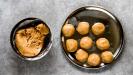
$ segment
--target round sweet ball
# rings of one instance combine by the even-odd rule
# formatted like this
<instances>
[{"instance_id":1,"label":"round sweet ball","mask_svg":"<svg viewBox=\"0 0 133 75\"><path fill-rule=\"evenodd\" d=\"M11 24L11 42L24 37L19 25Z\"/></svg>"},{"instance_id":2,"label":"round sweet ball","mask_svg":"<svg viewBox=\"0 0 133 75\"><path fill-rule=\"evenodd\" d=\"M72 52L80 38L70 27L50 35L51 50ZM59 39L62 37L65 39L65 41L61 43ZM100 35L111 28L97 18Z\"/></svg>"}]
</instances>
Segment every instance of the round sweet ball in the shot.
<instances>
[{"instance_id":1,"label":"round sweet ball","mask_svg":"<svg viewBox=\"0 0 133 75\"><path fill-rule=\"evenodd\" d=\"M102 52L101 56L102 60L102 62L107 63L111 63L113 60L113 56L112 52L108 51L104 51L106 52Z\"/></svg>"},{"instance_id":2,"label":"round sweet ball","mask_svg":"<svg viewBox=\"0 0 133 75\"><path fill-rule=\"evenodd\" d=\"M65 24L62 29L62 31L64 35L64 36L69 37L70 37L74 34L75 30L74 26L71 24Z\"/></svg>"},{"instance_id":3,"label":"round sweet ball","mask_svg":"<svg viewBox=\"0 0 133 75\"><path fill-rule=\"evenodd\" d=\"M76 51L78 47L78 43L77 40L73 39L67 39L66 42L66 47L68 52L75 52Z\"/></svg>"},{"instance_id":4,"label":"round sweet ball","mask_svg":"<svg viewBox=\"0 0 133 75\"><path fill-rule=\"evenodd\" d=\"M76 59L81 62L83 62L87 61L88 55L88 53L86 51L82 49L78 49L75 55Z\"/></svg>"},{"instance_id":5,"label":"round sweet ball","mask_svg":"<svg viewBox=\"0 0 133 75\"><path fill-rule=\"evenodd\" d=\"M88 33L89 31L90 26L88 22L81 22L77 25L79 26L75 29L77 30L79 34L84 35Z\"/></svg>"},{"instance_id":6,"label":"round sweet ball","mask_svg":"<svg viewBox=\"0 0 133 75\"><path fill-rule=\"evenodd\" d=\"M90 49L92 47L93 43L92 39L91 38L87 36L88 37L85 37L81 38L80 43L80 47L84 49Z\"/></svg>"},{"instance_id":7,"label":"round sweet ball","mask_svg":"<svg viewBox=\"0 0 133 75\"><path fill-rule=\"evenodd\" d=\"M97 54L94 53L89 55L87 63L91 66L98 66L99 65L101 60L100 61L100 56Z\"/></svg>"},{"instance_id":8,"label":"round sweet ball","mask_svg":"<svg viewBox=\"0 0 133 75\"><path fill-rule=\"evenodd\" d=\"M92 30L93 34L98 35L102 34L103 32L104 34L105 28L105 27L103 23L97 22L99 23L95 23L92 27Z\"/></svg>"},{"instance_id":9,"label":"round sweet ball","mask_svg":"<svg viewBox=\"0 0 133 75\"><path fill-rule=\"evenodd\" d=\"M99 38L96 42L97 48L101 50L105 50L109 48L110 46L110 45L109 41L105 38Z\"/></svg>"}]
</instances>

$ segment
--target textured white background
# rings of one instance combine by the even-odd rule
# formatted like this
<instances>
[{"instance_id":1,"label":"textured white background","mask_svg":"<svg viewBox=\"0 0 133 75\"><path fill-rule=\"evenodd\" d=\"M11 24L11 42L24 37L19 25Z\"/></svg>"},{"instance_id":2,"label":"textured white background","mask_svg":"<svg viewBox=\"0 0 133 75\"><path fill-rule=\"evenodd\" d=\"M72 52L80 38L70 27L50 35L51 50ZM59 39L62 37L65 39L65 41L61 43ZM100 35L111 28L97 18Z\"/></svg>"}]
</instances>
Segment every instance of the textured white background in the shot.
<instances>
[{"instance_id":1,"label":"textured white background","mask_svg":"<svg viewBox=\"0 0 133 75\"><path fill-rule=\"evenodd\" d=\"M133 73L133 0L0 0L0 75L132 75ZM125 48L122 54L116 63L111 67L107 69L103 70L95 71L85 70L79 69L73 66L66 60L64 55L63 54L62 49L60 45L60 30L62 25L66 18L70 13L78 8L83 6L87 6L88 5L96 5L101 6L108 10L116 15L121 22L123 26L125 32L126 44ZM9 41L10 39L10 33L14 25L19 21L28 17L35 17L39 18L43 20L48 24L52 31L53 35L53 45L51 51L42 59L34 62L30 62L22 60L15 55L12 49Z\"/></svg>"}]
</instances>

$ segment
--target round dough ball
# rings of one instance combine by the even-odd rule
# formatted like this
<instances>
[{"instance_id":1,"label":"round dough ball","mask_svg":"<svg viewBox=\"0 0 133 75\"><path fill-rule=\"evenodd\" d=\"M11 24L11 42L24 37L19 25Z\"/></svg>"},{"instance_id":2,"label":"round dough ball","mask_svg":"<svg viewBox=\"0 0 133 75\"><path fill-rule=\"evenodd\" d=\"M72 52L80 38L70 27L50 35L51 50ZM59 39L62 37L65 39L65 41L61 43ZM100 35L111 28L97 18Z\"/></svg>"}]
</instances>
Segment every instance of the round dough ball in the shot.
<instances>
[{"instance_id":1,"label":"round dough ball","mask_svg":"<svg viewBox=\"0 0 133 75\"><path fill-rule=\"evenodd\" d=\"M105 38L99 38L96 42L97 48L99 48L101 50L105 50L109 48L110 46L110 45L109 41Z\"/></svg>"},{"instance_id":2,"label":"round dough ball","mask_svg":"<svg viewBox=\"0 0 133 75\"><path fill-rule=\"evenodd\" d=\"M84 49L90 49L92 47L93 43L92 39L89 37L83 37L82 39L81 37L80 43L80 47Z\"/></svg>"},{"instance_id":3,"label":"round dough ball","mask_svg":"<svg viewBox=\"0 0 133 75\"><path fill-rule=\"evenodd\" d=\"M79 26L75 29L82 35L84 35L88 33L89 32L89 28L90 26L88 22L81 22L77 25Z\"/></svg>"},{"instance_id":4,"label":"round dough ball","mask_svg":"<svg viewBox=\"0 0 133 75\"><path fill-rule=\"evenodd\" d=\"M88 60L88 64L91 66L98 66L99 65L101 60L100 59L99 55L98 54L94 54L94 53L90 55L89 54Z\"/></svg>"},{"instance_id":5,"label":"round dough ball","mask_svg":"<svg viewBox=\"0 0 133 75\"><path fill-rule=\"evenodd\" d=\"M77 60L81 62L85 62L86 61L88 57L88 53L82 49L81 49L77 50L77 51L75 55Z\"/></svg>"},{"instance_id":6,"label":"round dough ball","mask_svg":"<svg viewBox=\"0 0 133 75\"><path fill-rule=\"evenodd\" d=\"M75 52L77 50L78 46L78 42L76 40L72 39L68 39L67 41L66 39L66 43L67 51L70 52Z\"/></svg>"},{"instance_id":7,"label":"round dough ball","mask_svg":"<svg viewBox=\"0 0 133 75\"><path fill-rule=\"evenodd\" d=\"M74 34L75 30L74 26L71 24L67 24L63 26L62 31L64 35L64 36L69 37L70 37Z\"/></svg>"},{"instance_id":8,"label":"round dough ball","mask_svg":"<svg viewBox=\"0 0 133 75\"><path fill-rule=\"evenodd\" d=\"M102 34L105 30L105 27L103 23L96 23L92 26L92 30L93 34L98 35Z\"/></svg>"},{"instance_id":9,"label":"round dough ball","mask_svg":"<svg viewBox=\"0 0 133 75\"><path fill-rule=\"evenodd\" d=\"M111 63L113 60L113 56L112 52L108 51L104 51L106 52L102 52L101 56L102 60L102 62L107 63Z\"/></svg>"}]
</instances>

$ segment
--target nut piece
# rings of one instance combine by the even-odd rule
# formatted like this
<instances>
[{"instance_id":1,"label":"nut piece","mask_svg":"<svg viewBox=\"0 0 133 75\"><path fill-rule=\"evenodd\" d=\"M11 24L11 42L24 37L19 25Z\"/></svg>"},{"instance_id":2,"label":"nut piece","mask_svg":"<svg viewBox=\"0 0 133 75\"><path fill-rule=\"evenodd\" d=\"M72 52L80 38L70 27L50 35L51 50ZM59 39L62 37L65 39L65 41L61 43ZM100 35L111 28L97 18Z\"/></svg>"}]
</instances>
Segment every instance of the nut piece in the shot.
<instances>
[{"instance_id":1,"label":"nut piece","mask_svg":"<svg viewBox=\"0 0 133 75\"><path fill-rule=\"evenodd\" d=\"M103 23L97 22L99 23L95 23L92 27L92 30L93 34L98 35L102 34L105 30L105 27Z\"/></svg>"},{"instance_id":2,"label":"nut piece","mask_svg":"<svg viewBox=\"0 0 133 75\"><path fill-rule=\"evenodd\" d=\"M78 49L75 55L77 60L81 62L85 62L86 61L88 57L88 53L82 49Z\"/></svg>"},{"instance_id":3,"label":"nut piece","mask_svg":"<svg viewBox=\"0 0 133 75\"><path fill-rule=\"evenodd\" d=\"M93 43L92 39L91 38L87 36L88 37L85 37L81 38L80 43L80 47L86 49L90 49L92 47Z\"/></svg>"},{"instance_id":4,"label":"nut piece","mask_svg":"<svg viewBox=\"0 0 133 75\"><path fill-rule=\"evenodd\" d=\"M88 33L89 31L90 26L88 22L81 22L77 25L79 26L75 29L82 35L84 35Z\"/></svg>"},{"instance_id":5,"label":"nut piece","mask_svg":"<svg viewBox=\"0 0 133 75\"><path fill-rule=\"evenodd\" d=\"M88 60L88 64L91 66L98 66L100 63L100 58L98 54L94 54L94 53L90 55L89 54Z\"/></svg>"},{"instance_id":6,"label":"nut piece","mask_svg":"<svg viewBox=\"0 0 133 75\"><path fill-rule=\"evenodd\" d=\"M99 48L101 50L105 50L109 48L110 46L110 45L109 41L105 38L99 38L96 42L97 48Z\"/></svg>"},{"instance_id":7,"label":"nut piece","mask_svg":"<svg viewBox=\"0 0 133 75\"><path fill-rule=\"evenodd\" d=\"M75 52L77 50L78 46L78 42L76 40L72 39L68 39L67 41L66 39L66 43L67 51L70 52Z\"/></svg>"},{"instance_id":8,"label":"nut piece","mask_svg":"<svg viewBox=\"0 0 133 75\"><path fill-rule=\"evenodd\" d=\"M101 56L102 60L102 62L107 63L111 63L113 60L113 56L112 52L108 51L104 51L106 52L102 52Z\"/></svg>"},{"instance_id":9,"label":"nut piece","mask_svg":"<svg viewBox=\"0 0 133 75\"><path fill-rule=\"evenodd\" d=\"M63 26L62 31L64 35L64 36L69 37L70 37L74 34L75 30L74 26L71 24L67 24Z\"/></svg>"}]
</instances>

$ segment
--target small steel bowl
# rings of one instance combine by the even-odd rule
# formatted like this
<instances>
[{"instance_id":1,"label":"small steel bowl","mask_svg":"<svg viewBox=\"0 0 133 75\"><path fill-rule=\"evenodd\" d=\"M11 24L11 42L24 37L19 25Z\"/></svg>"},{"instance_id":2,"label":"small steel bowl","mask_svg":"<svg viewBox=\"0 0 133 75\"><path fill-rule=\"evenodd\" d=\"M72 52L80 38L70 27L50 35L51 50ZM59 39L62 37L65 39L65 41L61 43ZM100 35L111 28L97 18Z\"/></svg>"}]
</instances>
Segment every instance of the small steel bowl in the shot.
<instances>
[{"instance_id":1,"label":"small steel bowl","mask_svg":"<svg viewBox=\"0 0 133 75\"><path fill-rule=\"evenodd\" d=\"M82 7L76 10L69 15L65 21L62 27L67 23L73 24L76 30L76 28L77 26L80 21L84 21L89 22L90 26L90 29L92 25L97 22L101 22L105 24L106 29L105 33L104 37L105 37L109 40L111 44L111 48L108 48L112 51L113 55L114 58L112 63L108 64L102 63L98 66L94 67L88 66L88 64L86 64L82 63L77 60L76 59L74 54L76 53L71 53L67 52L66 45L65 43L66 39L70 39L66 37L65 37L62 32L61 30L61 34L60 37L63 50L64 53L67 59L73 64L81 68L88 69L93 69L91 70L96 69L94 70L99 69L100 69L110 65L116 60L121 53L123 49L124 45L124 36L123 29L120 22L119 21L113 14L101 7L97 6L84 6L86 7ZM75 30L77 32L75 32L74 36L73 36L69 38L73 38L79 41L81 37L82 36L77 36L78 32ZM96 37L90 33L84 36L89 36L94 40L92 41L96 41L97 37ZM93 54L93 50L91 52L90 50L90 54L92 52ZM108 33L106 33L107 30ZM78 48L80 48L79 45ZM61 29L62 31L62 28Z\"/></svg>"},{"instance_id":2,"label":"small steel bowl","mask_svg":"<svg viewBox=\"0 0 133 75\"><path fill-rule=\"evenodd\" d=\"M49 52L52 45L52 34L50 30L50 29L47 24L40 19L31 17L29 18L27 18L22 20L15 25L12 30L10 36L10 42L12 47L14 51L17 55L18 56L23 59L26 60L32 61L41 59L43 57ZM49 34L47 35L44 41L45 45L43 45L43 48L42 48L40 53L36 56L32 57L27 57L22 55L19 51L17 47L16 48L15 39L16 31L22 28L33 27L39 24L42 23L46 25L49 30Z\"/></svg>"}]
</instances>

